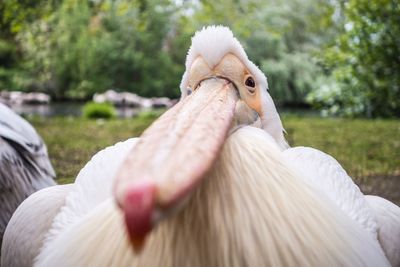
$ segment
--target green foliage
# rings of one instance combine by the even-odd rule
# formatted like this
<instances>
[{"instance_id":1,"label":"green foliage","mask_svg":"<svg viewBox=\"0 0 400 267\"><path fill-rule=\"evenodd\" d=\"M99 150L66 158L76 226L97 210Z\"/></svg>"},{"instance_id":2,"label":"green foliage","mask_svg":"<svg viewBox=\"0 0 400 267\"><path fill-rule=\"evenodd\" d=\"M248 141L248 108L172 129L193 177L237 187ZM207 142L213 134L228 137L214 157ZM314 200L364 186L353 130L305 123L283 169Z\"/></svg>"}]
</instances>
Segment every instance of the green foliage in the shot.
<instances>
[{"instance_id":1,"label":"green foliage","mask_svg":"<svg viewBox=\"0 0 400 267\"><path fill-rule=\"evenodd\" d=\"M322 75L318 66L313 61L309 54L300 52L295 52L293 53L284 53L280 55L278 59L266 59L262 61L261 66L262 70L268 75L269 85L272 96L277 103L303 103L307 95L314 89L316 89L317 84L314 82Z\"/></svg>"},{"instance_id":2,"label":"green foliage","mask_svg":"<svg viewBox=\"0 0 400 267\"><path fill-rule=\"evenodd\" d=\"M166 1L104 1L91 5L90 2L69 0L65 0L59 10L49 19L37 21L26 31L20 35L24 45L24 50L28 57L38 80L45 87L57 98L71 97L76 98L88 98L96 92L101 92L111 88L122 88L127 91L131 91L143 96L162 96L177 97L178 93L177 89L182 69L176 66L164 45L169 28L169 21L173 10L170 2Z\"/></svg>"},{"instance_id":3,"label":"green foliage","mask_svg":"<svg viewBox=\"0 0 400 267\"><path fill-rule=\"evenodd\" d=\"M44 19L51 15L57 8L62 0L39 0L35 1L27 0L4 0L0 2L0 90L18 90L27 91L36 90L35 85L38 85L36 81L36 77L27 72L31 67L26 64L25 55L21 48L21 41L18 35L26 30L31 24L39 20Z\"/></svg>"},{"instance_id":4,"label":"green foliage","mask_svg":"<svg viewBox=\"0 0 400 267\"><path fill-rule=\"evenodd\" d=\"M37 20L47 16L53 12L59 5L62 0L4 0L0 2L0 11L2 15L2 19L0 21L0 25L3 31L2 34L14 34L23 31L27 25Z\"/></svg>"},{"instance_id":5,"label":"green foliage","mask_svg":"<svg viewBox=\"0 0 400 267\"><path fill-rule=\"evenodd\" d=\"M352 90L347 90L345 85L338 83L334 78L330 77L331 78L321 78L315 81L316 88L308 94L306 98L307 102L312 103L315 108L320 110L322 116L337 116L339 115L348 117L352 117L363 112L365 100L363 96Z\"/></svg>"},{"instance_id":6,"label":"green foliage","mask_svg":"<svg viewBox=\"0 0 400 267\"><path fill-rule=\"evenodd\" d=\"M336 43L324 52L324 60L326 67L332 70L332 74L336 79L341 92L336 94L335 104L339 107L335 113L342 114L362 115L370 117L384 116L382 117L400 116L400 19L400 6L397 1L391 0L375 1L363 0L351 0L343 6L343 30L337 39ZM335 94L335 88L330 93Z\"/></svg>"},{"instance_id":7,"label":"green foliage","mask_svg":"<svg viewBox=\"0 0 400 267\"><path fill-rule=\"evenodd\" d=\"M99 118L108 119L116 117L116 110L112 104L106 103L100 103L90 102L86 104L85 104L82 110L82 113L83 117L88 118L95 119Z\"/></svg>"}]
</instances>

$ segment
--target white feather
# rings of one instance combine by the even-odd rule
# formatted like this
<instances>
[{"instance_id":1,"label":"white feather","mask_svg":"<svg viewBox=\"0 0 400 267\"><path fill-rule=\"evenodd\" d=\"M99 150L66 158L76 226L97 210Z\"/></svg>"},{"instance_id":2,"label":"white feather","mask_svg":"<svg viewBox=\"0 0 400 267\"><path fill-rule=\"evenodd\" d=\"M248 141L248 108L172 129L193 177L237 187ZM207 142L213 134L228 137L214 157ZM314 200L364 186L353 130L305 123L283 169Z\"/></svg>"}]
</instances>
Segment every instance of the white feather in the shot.
<instances>
[{"instance_id":1,"label":"white feather","mask_svg":"<svg viewBox=\"0 0 400 267\"><path fill-rule=\"evenodd\" d=\"M336 204L351 218L362 226L365 230L369 232L375 240L377 237L377 224L371 210L366 201L364 196L357 185L353 181L342 167L334 158L327 154L316 149L305 147L290 148L284 151L285 156L293 167L297 169L299 173L302 173L307 182L332 200Z\"/></svg>"},{"instance_id":2,"label":"white feather","mask_svg":"<svg viewBox=\"0 0 400 267\"><path fill-rule=\"evenodd\" d=\"M383 249L390 263L395 267L400 267L400 207L383 198L376 196L367 195L366 199L373 211L375 216L378 223L378 238Z\"/></svg>"},{"instance_id":3,"label":"white feather","mask_svg":"<svg viewBox=\"0 0 400 267\"><path fill-rule=\"evenodd\" d=\"M1 253L1 261L0 265L5 267L9 266L28 267L33 266L34 259L38 254L45 241L44 238L51 226L54 218L59 212L61 207L65 204L65 197L74 187L73 183L69 185L62 185L49 187L36 192L28 198L17 208L7 226L4 236L4 241Z\"/></svg>"}]
</instances>

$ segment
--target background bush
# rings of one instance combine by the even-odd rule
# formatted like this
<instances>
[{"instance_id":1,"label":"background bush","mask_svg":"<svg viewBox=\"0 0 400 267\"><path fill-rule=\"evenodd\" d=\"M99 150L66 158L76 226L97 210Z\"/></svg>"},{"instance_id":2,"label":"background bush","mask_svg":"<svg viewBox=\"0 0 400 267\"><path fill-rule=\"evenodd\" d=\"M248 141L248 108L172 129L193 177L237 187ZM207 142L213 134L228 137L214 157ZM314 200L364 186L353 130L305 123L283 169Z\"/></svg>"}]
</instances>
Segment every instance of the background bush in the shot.
<instances>
[{"instance_id":1,"label":"background bush","mask_svg":"<svg viewBox=\"0 0 400 267\"><path fill-rule=\"evenodd\" d=\"M116 117L116 111L113 105L109 103L101 103L87 102L89 103L85 104L82 110L83 117L88 118L95 119L99 118L108 119Z\"/></svg>"}]
</instances>

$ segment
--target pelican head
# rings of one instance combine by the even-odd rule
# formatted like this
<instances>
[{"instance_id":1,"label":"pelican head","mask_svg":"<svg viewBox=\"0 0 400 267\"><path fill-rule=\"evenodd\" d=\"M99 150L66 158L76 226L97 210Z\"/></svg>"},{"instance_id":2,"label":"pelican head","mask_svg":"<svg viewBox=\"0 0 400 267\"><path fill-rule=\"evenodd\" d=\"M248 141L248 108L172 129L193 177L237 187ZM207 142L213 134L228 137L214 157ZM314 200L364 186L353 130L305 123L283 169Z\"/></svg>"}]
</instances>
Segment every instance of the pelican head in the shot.
<instances>
[{"instance_id":1,"label":"pelican head","mask_svg":"<svg viewBox=\"0 0 400 267\"><path fill-rule=\"evenodd\" d=\"M115 180L114 193L116 201L124 215L125 221L130 239L135 248L141 247L146 236L162 219L179 210L211 167L231 130L241 125L257 125L269 133L281 147L285 146L282 124L273 102L268 92L267 78L248 58L243 48L228 28L220 26L211 26L203 29L194 36L186 59L186 69L180 86L182 94L180 102L165 113L146 130L121 167Z\"/></svg>"},{"instance_id":2,"label":"pelican head","mask_svg":"<svg viewBox=\"0 0 400 267\"><path fill-rule=\"evenodd\" d=\"M286 148L287 144L283 135L284 130L280 118L273 101L268 91L268 84L267 79L263 72L252 62L248 58L243 48L237 39L233 35L229 28L221 26L209 26L196 33L192 40L192 44L189 50L186 60L186 70L184 74L180 85L181 93L181 99L185 98L198 88L203 81L214 78L225 79L233 84L237 92L239 97L236 103L235 113L233 127L243 125L252 124L265 130L275 139L281 148Z\"/></svg>"}]
</instances>

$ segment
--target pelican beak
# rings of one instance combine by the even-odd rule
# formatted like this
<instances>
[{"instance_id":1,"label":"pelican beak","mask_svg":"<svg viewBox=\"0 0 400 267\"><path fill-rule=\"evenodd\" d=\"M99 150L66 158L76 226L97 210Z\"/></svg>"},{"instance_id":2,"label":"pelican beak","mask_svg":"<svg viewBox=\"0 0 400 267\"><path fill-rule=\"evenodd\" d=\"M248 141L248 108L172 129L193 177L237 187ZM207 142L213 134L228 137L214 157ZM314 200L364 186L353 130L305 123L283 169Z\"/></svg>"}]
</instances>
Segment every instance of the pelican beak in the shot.
<instances>
[{"instance_id":1,"label":"pelican beak","mask_svg":"<svg viewBox=\"0 0 400 267\"><path fill-rule=\"evenodd\" d=\"M116 200L124 215L126 227L133 247L139 249L143 246L144 240L155 224L177 208L202 179L207 171L211 168L221 149L230 128L233 119L236 101L238 100L238 94L233 84L222 78L210 78L201 82L191 95L187 96L153 123L143 134L140 140L129 154L119 171L114 187Z\"/></svg>"}]
</instances>

